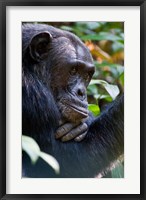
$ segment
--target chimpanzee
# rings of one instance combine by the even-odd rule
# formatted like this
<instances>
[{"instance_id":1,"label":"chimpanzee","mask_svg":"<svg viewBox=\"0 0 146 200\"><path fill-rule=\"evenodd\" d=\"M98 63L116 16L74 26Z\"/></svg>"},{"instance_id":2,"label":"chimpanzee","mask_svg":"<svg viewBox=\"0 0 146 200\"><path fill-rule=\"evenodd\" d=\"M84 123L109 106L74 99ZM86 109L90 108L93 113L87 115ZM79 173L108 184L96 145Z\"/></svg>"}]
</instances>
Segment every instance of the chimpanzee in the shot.
<instances>
[{"instance_id":1,"label":"chimpanzee","mask_svg":"<svg viewBox=\"0 0 146 200\"><path fill-rule=\"evenodd\" d=\"M87 98L86 89L94 72L94 67L92 58L88 49L77 36L69 32L58 29L54 27L42 24L24 24L22 27L22 112L22 133L34 138L40 146L41 150L54 156L60 164L60 175L54 174L45 162L39 159L35 165L31 165L30 161L26 154L23 154L23 172L26 177L50 177L83 178L94 177L99 174L104 172L124 153L124 99L123 95L114 101L99 117L95 118L88 112L87 105Z\"/></svg>"}]
</instances>

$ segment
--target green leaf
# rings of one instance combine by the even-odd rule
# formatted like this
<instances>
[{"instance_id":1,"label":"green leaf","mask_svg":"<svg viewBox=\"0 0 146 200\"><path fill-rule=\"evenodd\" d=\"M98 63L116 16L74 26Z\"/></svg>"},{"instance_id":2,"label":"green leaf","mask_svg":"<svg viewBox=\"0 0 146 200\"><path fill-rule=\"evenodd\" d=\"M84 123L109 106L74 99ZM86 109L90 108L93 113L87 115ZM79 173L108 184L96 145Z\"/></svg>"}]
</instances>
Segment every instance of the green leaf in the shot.
<instances>
[{"instance_id":1,"label":"green leaf","mask_svg":"<svg viewBox=\"0 0 146 200\"><path fill-rule=\"evenodd\" d=\"M98 22L86 22L86 26L90 29L93 30L98 28L102 25Z\"/></svg>"},{"instance_id":2,"label":"green leaf","mask_svg":"<svg viewBox=\"0 0 146 200\"><path fill-rule=\"evenodd\" d=\"M121 37L110 33L105 32L101 32L98 34L92 34L86 35L81 37L82 40L91 40L98 41L105 40L116 41L120 40L119 41L123 39Z\"/></svg>"},{"instance_id":3,"label":"green leaf","mask_svg":"<svg viewBox=\"0 0 146 200\"><path fill-rule=\"evenodd\" d=\"M110 95L100 95L100 99L104 99L108 102L112 102L112 99Z\"/></svg>"},{"instance_id":4,"label":"green leaf","mask_svg":"<svg viewBox=\"0 0 146 200\"><path fill-rule=\"evenodd\" d=\"M124 166L121 164L118 165L118 166L111 171L112 177L113 178L124 178Z\"/></svg>"},{"instance_id":5,"label":"green leaf","mask_svg":"<svg viewBox=\"0 0 146 200\"><path fill-rule=\"evenodd\" d=\"M68 31L73 31L73 28L69 26L61 26L61 29Z\"/></svg>"},{"instance_id":6,"label":"green leaf","mask_svg":"<svg viewBox=\"0 0 146 200\"><path fill-rule=\"evenodd\" d=\"M123 72L120 76L120 81L123 87L124 85L124 74Z\"/></svg>"},{"instance_id":7,"label":"green leaf","mask_svg":"<svg viewBox=\"0 0 146 200\"><path fill-rule=\"evenodd\" d=\"M52 167L56 173L57 174L59 174L60 170L59 164L56 159L52 156L43 152L40 152L40 157Z\"/></svg>"},{"instance_id":8,"label":"green leaf","mask_svg":"<svg viewBox=\"0 0 146 200\"><path fill-rule=\"evenodd\" d=\"M88 104L88 108L90 112L91 111L92 112L94 116L98 116L100 113L100 109L98 105L92 104Z\"/></svg>"},{"instance_id":9,"label":"green leaf","mask_svg":"<svg viewBox=\"0 0 146 200\"><path fill-rule=\"evenodd\" d=\"M32 164L35 164L39 157L40 151L40 149L38 145L35 141L35 140L30 137L22 135L22 148L29 156L31 160Z\"/></svg>"},{"instance_id":10,"label":"green leaf","mask_svg":"<svg viewBox=\"0 0 146 200\"><path fill-rule=\"evenodd\" d=\"M109 84L105 84L104 86L108 93L109 93L113 100L116 98L120 91L119 90L118 86Z\"/></svg>"},{"instance_id":11,"label":"green leaf","mask_svg":"<svg viewBox=\"0 0 146 200\"><path fill-rule=\"evenodd\" d=\"M115 97L116 98L119 93L120 92L118 87L115 85L110 84L105 81L101 80L91 80L90 85L97 84L99 84L103 86L110 95L114 101Z\"/></svg>"},{"instance_id":12,"label":"green leaf","mask_svg":"<svg viewBox=\"0 0 146 200\"><path fill-rule=\"evenodd\" d=\"M123 52L124 46L125 45L120 42L116 41L112 44L112 48L114 52L117 52L122 50Z\"/></svg>"},{"instance_id":13,"label":"green leaf","mask_svg":"<svg viewBox=\"0 0 146 200\"><path fill-rule=\"evenodd\" d=\"M60 171L60 169L59 164L56 159L52 156L44 152L40 151L40 149L38 145L35 141L35 140L30 137L23 135L22 136L22 147L23 151L25 151L29 156L31 160L32 164L35 164L37 161L39 157L40 157L52 167L56 173L57 175Z\"/></svg>"},{"instance_id":14,"label":"green leaf","mask_svg":"<svg viewBox=\"0 0 146 200\"><path fill-rule=\"evenodd\" d=\"M88 96L90 94L97 94L98 92L98 90L96 85L89 85L87 89Z\"/></svg>"}]
</instances>

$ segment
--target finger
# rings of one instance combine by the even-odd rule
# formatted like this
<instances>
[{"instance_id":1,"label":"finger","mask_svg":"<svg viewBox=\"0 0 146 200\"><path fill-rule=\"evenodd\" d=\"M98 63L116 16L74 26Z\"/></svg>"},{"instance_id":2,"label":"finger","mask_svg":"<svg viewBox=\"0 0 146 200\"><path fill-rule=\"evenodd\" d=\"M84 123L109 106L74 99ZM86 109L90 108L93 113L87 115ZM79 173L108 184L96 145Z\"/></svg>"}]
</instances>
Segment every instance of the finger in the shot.
<instances>
[{"instance_id":1,"label":"finger","mask_svg":"<svg viewBox=\"0 0 146 200\"><path fill-rule=\"evenodd\" d=\"M78 126L70 131L70 132L61 138L61 141L64 142L71 140L80 134L85 132L86 131L88 127L86 123L81 124L80 126Z\"/></svg>"},{"instance_id":2,"label":"finger","mask_svg":"<svg viewBox=\"0 0 146 200\"><path fill-rule=\"evenodd\" d=\"M77 125L72 123L71 123L67 123L65 124L58 128L58 129L55 135L56 139L58 139L65 135L72 129Z\"/></svg>"},{"instance_id":3,"label":"finger","mask_svg":"<svg viewBox=\"0 0 146 200\"><path fill-rule=\"evenodd\" d=\"M85 137L87 133L87 131L82 134L78 136L74 139L77 143L78 142L82 141Z\"/></svg>"},{"instance_id":4,"label":"finger","mask_svg":"<svg viewBox=\"0 0 146 200\"><path fill-rule=\"evenodd\" d=\"M59 119L59 124L60 126L64 124L65 124L65 119L61 119L60 121Z\"/></svg>"}]
</instances>

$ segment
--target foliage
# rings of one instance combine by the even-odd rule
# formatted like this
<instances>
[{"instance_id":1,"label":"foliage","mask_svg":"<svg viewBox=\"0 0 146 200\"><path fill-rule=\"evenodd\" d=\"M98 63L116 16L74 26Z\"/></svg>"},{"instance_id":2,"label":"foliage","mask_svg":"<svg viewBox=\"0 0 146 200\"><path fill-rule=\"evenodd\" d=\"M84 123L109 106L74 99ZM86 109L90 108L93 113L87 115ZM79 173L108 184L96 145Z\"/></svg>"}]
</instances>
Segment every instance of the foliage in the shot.
<instances>
[{"instance_id":1,"label":"foliage","mask_svg":"<svg viewBox=\"0 0 146 200\"><path fill-rule=\"evenodd\" d=\"M98 105L94 104L88 104L88 108L92 113L94 116L98 116L100 113L100 109Z\"/></svg>"},{"instance_id":2,"label":"foliage","mask_svg":"<svg viewBox=\"0 0 146 200\"><path fill-rule=\"evenodd\" d=\"M56 174L58 174L60 170L59 164L58 163L56 159L52 156L41 151L38 145L35 140L30 137L23 135L22 136L22 150L26 152L30 158L33 165L34 164L35 164L40 156L40 158L41 158L49 165L53 168Z\"/></svg>"}]
</instances>

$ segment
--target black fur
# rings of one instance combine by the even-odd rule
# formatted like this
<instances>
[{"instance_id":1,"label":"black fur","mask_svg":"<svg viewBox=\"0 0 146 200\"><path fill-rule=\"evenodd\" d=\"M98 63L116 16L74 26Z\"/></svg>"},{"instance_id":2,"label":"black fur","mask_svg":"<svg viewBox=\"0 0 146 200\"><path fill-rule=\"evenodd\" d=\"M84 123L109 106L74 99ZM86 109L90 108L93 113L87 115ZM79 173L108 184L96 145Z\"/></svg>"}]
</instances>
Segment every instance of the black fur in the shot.
<instances>
[{"instance_id":1,"label":"black fur","mask_svg":"<svg viewBox=\"0 0 146 200\"><path fill-rule=\"evenodd\" d=\"M89 126L89 130L85 139L81 142L70 141L65 143L55 139L54 134L58 126L58 122L60 118L60 114L50 88L49 89L49 84L44 83L37 74L35 74L31 67L34 65L34 61L30 57L27 49L31 39L34 34L48 29L54 37L60 37L61 34L66 35L66 33L58 29L49 26L41 25L28 25L23 27L23 48L22 52L23 58L22 90L23 128L22 132L24 135L28 135L34 138L38 143L42 151L46 152L54 156L60 164L61 172L58 176L48 166L45 162L40 159L34 166L31 165L30 160L27 155L23 152L23 174L28 177L70 177L78 178L87 177L94 177L98 174L103 172L124 153L124 97L123 95L116 100L96 119L90 118L87 123ZM57 56L55 52L54 58L51 54L50 61L47 61L49 66L48 71L56 61ZM71 34L71 36L76 43L81 41L75 36ZM48 73L48 77L52 74Z\"/></svg>"}]
</instances>

